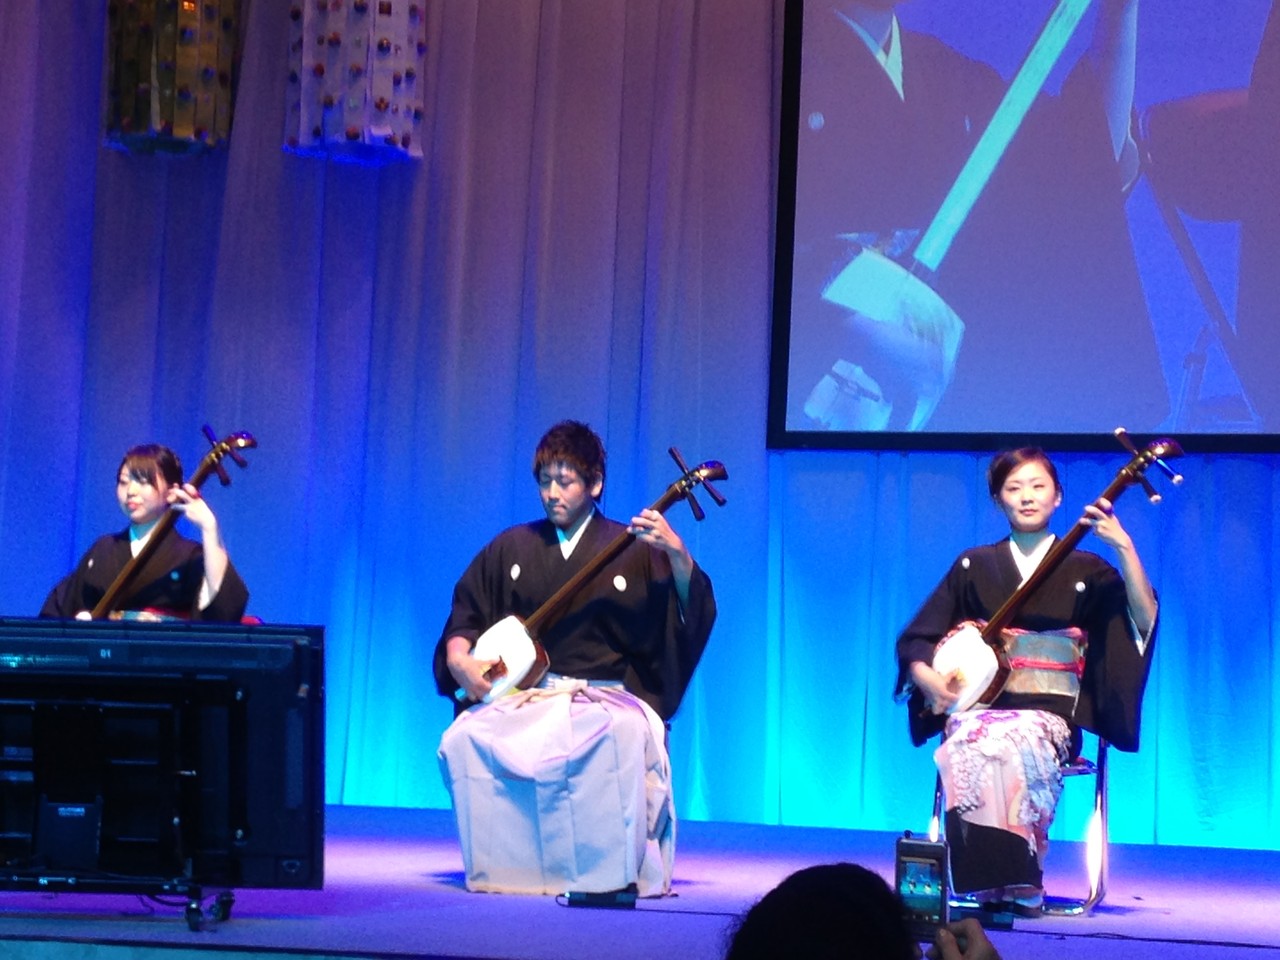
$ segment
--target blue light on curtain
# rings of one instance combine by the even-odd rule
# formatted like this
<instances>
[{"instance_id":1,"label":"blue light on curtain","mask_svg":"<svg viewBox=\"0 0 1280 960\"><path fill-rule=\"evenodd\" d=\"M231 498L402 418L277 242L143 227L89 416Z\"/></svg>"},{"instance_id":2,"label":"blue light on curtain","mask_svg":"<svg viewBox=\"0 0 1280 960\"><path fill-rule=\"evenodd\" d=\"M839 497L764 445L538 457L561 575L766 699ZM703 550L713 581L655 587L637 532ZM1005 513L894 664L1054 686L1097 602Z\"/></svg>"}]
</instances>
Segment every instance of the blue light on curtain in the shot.
<instances>
[{"instance_id":1,"label":"blue light on curtain","mask_svg":"<svg viewBox=\"0 0 1280 960\"><path fill-rule=\"evenodd\" d=\"M1003 532L983 488L984 453L767 451L764 445L779 30L774 0L449 0L431 22L425 80L434 97L422 164L375 168L318 164L282 152L288 21L268 4L251 4L235 132L228 153L170 162L103 151L98 136L98 3L9 0L0 6L0 96L10 131L0 151L0 538L6 551L0 613L28 615L96 534L119 525L110 478L123 448L146 438L172 443L192 465L202 451L199 424L253 432L261 444L230 488L209 493L252 594L250 611L271 621L323 623L327 628L328 800L341 804L445 806L433 751L452 709L431 687L429 662L456 575L495 531L538 512L528 460L539 433L560 416L584 418L601 430L610 452L605 511L624 520L672 481L666 447L727 464L729 505L700 524L675 511L671 518L715 581L721 614L711 645L672 731L677 805L686 818L895 830L923 826L933 777L927 751L910 748L901 707L891 702L893 637L959 550ZM1187 483L1154 508L1133 492L1119 506L1161 594L1161 632L1139 754L1114 757L1112 824L1117 841L1275 847L1280 817L1276 574L1280 556L1280 464L1275 456L1186 457ZM1123 455L1064 455L1063 520L1106 485ZM33 92L53 88L65 112L59 151L45 151Z\"/></svg>"}]
</instances>

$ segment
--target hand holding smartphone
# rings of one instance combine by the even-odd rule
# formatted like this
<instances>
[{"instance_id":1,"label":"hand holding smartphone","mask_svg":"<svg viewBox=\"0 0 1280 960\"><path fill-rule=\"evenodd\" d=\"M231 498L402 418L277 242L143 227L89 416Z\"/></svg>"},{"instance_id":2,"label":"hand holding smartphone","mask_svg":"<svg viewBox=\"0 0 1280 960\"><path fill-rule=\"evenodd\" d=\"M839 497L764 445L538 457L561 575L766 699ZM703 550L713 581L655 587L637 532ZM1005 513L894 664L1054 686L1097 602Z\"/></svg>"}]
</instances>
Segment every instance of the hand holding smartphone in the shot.
<instances>
[{"instance_id":1,"label":"hand holding smartphone","mask_svg":"<svg viewBox=\"0 0 1280 960\"><path fill-rule=\"evenodd\" d=\"M903 902L912 935L917 942L932 944L937 930L949 922L949 879L946 841L932 841L912 837L909 833L896 840L895 865L896 886Z\"/></svg>"}]
</instances>

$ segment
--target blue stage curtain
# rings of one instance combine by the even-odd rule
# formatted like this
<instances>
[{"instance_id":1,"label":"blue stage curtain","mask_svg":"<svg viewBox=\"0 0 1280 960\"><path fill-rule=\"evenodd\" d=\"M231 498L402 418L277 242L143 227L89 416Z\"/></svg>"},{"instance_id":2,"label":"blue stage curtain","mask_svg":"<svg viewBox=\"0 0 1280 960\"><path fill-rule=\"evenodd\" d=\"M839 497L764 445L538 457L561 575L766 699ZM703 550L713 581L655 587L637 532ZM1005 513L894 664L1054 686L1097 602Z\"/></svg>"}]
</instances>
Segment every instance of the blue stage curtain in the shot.
<instances>
[{"instance_id":1,"label":"blue stage curtain","mask_svg":"<svg viewBox=\"0 0 1280 960\"><path fill-rule=\"evenodd\" d=\"M961 548L1002 535L983 485L984 453L767 451L764 443L781 16L774 0L453 0L431 4L425 161L378 169L321 163L282 152L287 22L270 3L251 3L240 92L229 150L198 157L129 157L100 147L101 10L99 0L6 0L0 7L0 537L0 614L29 615L95 535L122 524L113 499L113 470L128 444L151 439L173 444L191 467L203 453L199 425L254 432L261 444L229 490L208 489L233 556L254 593L250 611L268 620L327 626L328 800L341 805L446 806L434 752L452 709L431 687L430 658L457 574L495 531L539 512L528 461L539 434L559 417L588 419L611 451L605 510L625 520L675 479L666 448L727 464L729 505L696 526L680 504L671 517L717 585L721 620L672 733L678 807L687 818L892 830L922 827L933 782L928 752L908 745L903 709L891 702L893 637ZM1120 505L1161 594L1163 623L1141 752L1115 761L1112 833L1120 841L1275 848L1280 831L1280 664L1277 660L1280 466L1274 456L1189 456L1186 485L1152 508L1135 492ZM1066 455L1064 523L1111 478L1123 455Z\"/></svg>"}]
</instances>

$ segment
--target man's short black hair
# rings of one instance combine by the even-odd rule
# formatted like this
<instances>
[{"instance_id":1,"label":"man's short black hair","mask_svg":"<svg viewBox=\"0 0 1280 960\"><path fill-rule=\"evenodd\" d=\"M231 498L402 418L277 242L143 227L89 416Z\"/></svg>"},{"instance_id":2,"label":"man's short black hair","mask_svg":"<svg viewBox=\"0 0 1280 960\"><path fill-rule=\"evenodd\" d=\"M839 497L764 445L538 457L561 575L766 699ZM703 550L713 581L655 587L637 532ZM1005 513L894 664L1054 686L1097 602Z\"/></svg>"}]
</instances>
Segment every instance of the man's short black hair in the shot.
<instances>
[{"instance_id":1,"label":"man's short black hair","mask_svg":"<svg viewBox=\"0 0 1280 960\"><path fill-rule=\"evenodd\" d=\"M597 481L603 484L606 466L606 453L601 439L587 424L573 420L564 420L551 427L543 436L539 442L533 458L532 472L535 479L539 479L542 470L562 461L574 468L589 487Z\"/></svg>"}]
</instances>

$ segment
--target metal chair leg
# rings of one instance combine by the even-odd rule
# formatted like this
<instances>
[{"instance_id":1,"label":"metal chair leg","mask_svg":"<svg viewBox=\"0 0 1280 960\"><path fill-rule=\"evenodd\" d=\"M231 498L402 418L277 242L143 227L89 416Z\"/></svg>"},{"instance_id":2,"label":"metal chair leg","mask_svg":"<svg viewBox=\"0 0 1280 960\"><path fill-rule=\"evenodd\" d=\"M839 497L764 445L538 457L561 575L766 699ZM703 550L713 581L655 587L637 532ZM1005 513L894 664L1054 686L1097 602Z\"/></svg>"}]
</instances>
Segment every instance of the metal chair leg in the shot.
<instances>
[{"instance_id":1,"label":"metal chair leg","mask_svg":"<svg viewBox=\"0 0 1280 960\"><path fill-rule=\"evenodd\" d=\"M941 821L944 796L942 779L940 773L936 776L932 815L930 821L928 835L931 842L937 842L941 835Z\"/></svg>"},{"instance_id":2,"label":"metal chair leg","mask_svg":"<svg viewBox=\"0 0 1280 960\"><path fill-rule=\"evenodd\" d=\"M1095 776L1094 804L1086 832L1086 863L1089 886L1088 896L1081 899L1045 896L1042 914L1053 916L1087 916L1105 897L1109 866L1109 850L1107 772L1108 742L1099 738L1096 762L1083 761L1064 770L1064 776L1091 775ZM937 841L941 833L941 821L944 802L944 793L941 775L935 779L934 805L929 827L929 840ZM957 900L956 905L964 905L963 901Z\"/></svg>"},{"instance_id":3,"label":"metal chair leg","mask_svg":"<svg viewBox=\"0 0 1280 960\"><path fill-rule=\"evenodd\" d=\"M1100 739L1098 743L1097 760L1092 770L1084 769L1072 772L1079 773L1093 773L1095 777L1094 808L1086 832L1086 861L1089 884L1089 892L1087 898L1081 900L1053 897L1046 897L1042 912L1051 916L1087 916L1105 897L1109 865L1109 842L1107 798L1107 742Z\"/></svg>"}]
</instances>

